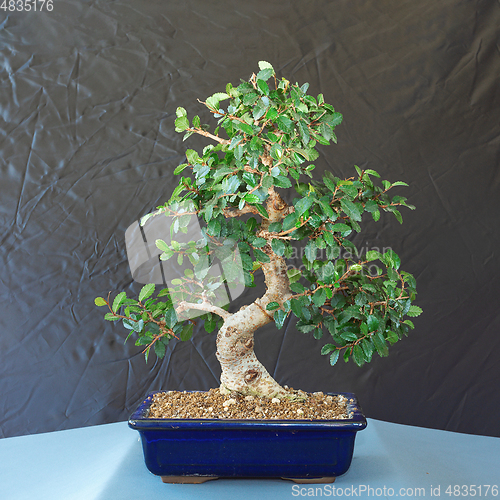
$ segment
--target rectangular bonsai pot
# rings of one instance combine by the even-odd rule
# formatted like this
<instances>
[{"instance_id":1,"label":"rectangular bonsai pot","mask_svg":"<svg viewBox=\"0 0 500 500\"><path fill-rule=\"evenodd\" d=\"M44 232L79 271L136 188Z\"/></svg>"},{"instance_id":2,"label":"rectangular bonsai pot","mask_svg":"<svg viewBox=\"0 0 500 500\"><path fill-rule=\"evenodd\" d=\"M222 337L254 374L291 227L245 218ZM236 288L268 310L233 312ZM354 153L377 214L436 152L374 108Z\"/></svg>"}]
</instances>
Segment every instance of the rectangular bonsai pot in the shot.
<instances>
[{"instance_id":1,"label":"rectangular bonsai pot","mask_svg":"<svg viewBox=\"0 0 500 500\"><path fill-rule=\"evenodd\" d=\"M356 433L366 427L366 420L354 394L342 393L348 400L348 411L352 418L344 420L243 420L217 419L148 419L148 410L155 392L151 392L130 417L128 425L140 433L147 468L154 474L161 476L165 482L198 482L214 478L282 478L312 480L316 478L333 478L345 473L351 464Z\"/></svg>"}]
</instances>

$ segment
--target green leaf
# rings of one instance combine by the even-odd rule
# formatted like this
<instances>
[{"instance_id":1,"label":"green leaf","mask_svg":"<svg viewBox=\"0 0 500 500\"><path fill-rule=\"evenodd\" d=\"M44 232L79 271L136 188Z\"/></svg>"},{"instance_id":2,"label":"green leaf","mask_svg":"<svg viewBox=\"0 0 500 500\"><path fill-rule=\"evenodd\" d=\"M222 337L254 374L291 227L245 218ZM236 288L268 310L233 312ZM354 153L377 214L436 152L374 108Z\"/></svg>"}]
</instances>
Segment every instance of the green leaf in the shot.
<instances>
[{"instance_id":1,"label":"green leaf","mask_svg":"<svg viewBox=\"0 0 500 500\"><path fill-rule=\"evenodd\" d=\"M363 206L359 203L355 203L347 199L343 198L341 200L341 206L346 215L355 221L361 222L362 218Z\"/></svg>"},{"instance_id":2,"label":"green leaf","mask_svg":"<svg viewBox=\"0 0 500 500\"><path fill-rule=\"evenodd\" d=\"M356 344L353 349L353 358L355 362L358 366L362 366L365 362L365 359L363 351L360 345Z\"/></svg>"},{"instance_id":3,"label":"green leaf","mask_svg":"<svg viewBox=\"0 0 500 500\"><path fill-rule=\"evenodd\" d=\"M164 357L166 352L166 347L164 343L159 341L157 341L154 345L154 350L157 357L160 358L160 359Z\"/></svg>"},{"instance_id":4,"label":"green leaf","mask_svg":"<svg viewBox=\"0 0 500 500\"><path fill-rule=\"evenodd\" d=\"M392 344L396 343L399 339L398 335L395 333L391 331L388 331L386 334L387 340Z\"/></svg>"},{"instance_id":5,"label":"green leaf","mask_svg":"<svg viewBox=\"0 0 500 500\"><path fill-rule=\"evenodd\" d=\"M254 255L257 260L263 263L268 263L271 261L270 260L269 256L260 250L258 249L254 249Z\"/></svg>"},{"instance_id":6,"label":"green leaf","mask_svg":"<svg viewBox=\"0 0 500 500\"><path fill-rule=\"evenodd\" d=\"M381 254L378 251L372 250L366 252L366 260L369 261L373 261L381 258Z\"/></svg>"},{"instance_id":7,"label":"green leaf","mask_svg":"<svg viewBox=\"0 0 500 500\"><path fill-rule=\"evenodd\" d=\"M100 307L103 306L107 305L107 301L104 298L100 297L96 297L94 301L96 306Z\"/></svg>"},{"instance_id":8,"label":"green leaf","mask_svg":"<svg viewBox=\"0 0 500 500\"><path fill-rule=\"evenodd\" d=\"M326 300L326 291L324 288L320 288L313 294L312 299L313 303L318 307L319 307L323 306Z\"/></svg>"},{"instance_id":9,"label":"green leaf","mask_svg":"<svg viewBox=\"0 0 500 500\"><path fill-rule=\"evenodd\" d=\"M358 340L358 338L356 334L352 332L342 332L341 334L340 332L340 337L345 340L349 342L354 342Z\"/></svg>"},{"instance_id":10,"label":"green leaf","mask_svg":"<svg viewBox=\"0 0 500 500\"><path fill-rule=\"evenodd\" d=\"M271 246L275 254L279 256L283 256L285 251L285 244L282 240L278 239L273 239L271 242Z\"/></svg>"},{"instance_id":11,"label":"green leaf","mask_svg":"<svg viewBox=\"0 0 500 500\"><path fill-rule=\"evenodd\" d=\"M267 81L274 73L274 69L272 68L264 68L258 73L256 78L259 80Z\"/></svg>"},{"instance_id":12,"label":"green leaf","mask_svg":"<svg viewBox=\"0 0 500 500\"><path fill-rule=\"evenodd\" d=\"M184 131L189 128L189 122L187 118L188 117L182 116L175 119L175 131L180 133Z\"/></svg>"},{"instance_id":13,"label":"green leaf","mask_svg":"<svg viewBox=\"0 0 500 500\"><path fill-rule=\"evenodd\" d=\"M266 309L266 310L271 311L279 308L280 306L280 304L276 302L271 302L267 304Z\"/></svg>"},{"instance_id":14,"label":"green leaf","mask_svg":"<svg viewBox=\"0 0 500 500\"><path fill-rule=\"evenodd\" d=\"M323 200L319 200L320 205L322 209L322 210L326 217L331 218L334 216L334 212L332 208L328 203Z\"/></svg>"},{"instance_id":15,"label":"green leaf","mask_svg":"<svg viewBox=\"0 0 500 500\"><path fill-rule=\"evenodd\" d=\"M256 102L259 97L259 95L258 94L253 92L248 92L243 98L243 104L247 106L251 106L252 105Z\"/></svg>"},{"instance_id":16,"label":"green leaf","mask_svg":"<svg viewBox=\"0 0 500 500\"><path fill-rule=\"evenodd\" d=\"M330 356L330 365L333 366L335 365L339 357L340 352L341 351L337 349L337 350L333 352Z\"/></svg>"},{"instance_id":17,"label":"green leaf","mask_svg":"<svg viewBox=\"0 0 500 500\"><path fill-rule=\"evenodd\" d=\"M261 92L262 93L267 96L268 94L269 96L269 87L267 83L263 80L259 79L257 81L257 86Z\"/></svg>"},{"instance_id":18,"label":"green leaf","mask_svg":"<svg viewBox=\"0 0 500 500\"><path fill-rule=\"evenodd\" d=\"M369 315L367 319L367 324L370 332L372 332L378 329L379 327L379 320L376 316L372 315Z\"/></svg>"},{"instance_id":19,"label":"green leaf","mask_svg":"<svg viewBox=\"0 0 500 500\"><path fill-rule=\"evenodd\" d=\"M165 318L166 327L170 329L174 327L177 322L177 316L175 310L176 309L170 308L165 313L164 320Z\"/></svg>"},{"instance_id":20,"label":"green leaf","mask_svg":"<svg viewBox=\"0 0 500 500\"><path fill-rule=\"evenodd\" d=\"M265 61L259 61L258 64L260 70L271 69L274 73L274 69L273 66L269 63Z\"/></svg>"},{"instance_id":21,"label":"green leaf","mask_svg":"<svg viewBox=\"0 0 500 500\"><path fill-rule=\"evenodd\" d=\"M112 309L112 310L115 314L119 308L126 297L126 292L120 292L115 298L113 302Z\"/></svg>"},{"instance_id":22,"label":"green leaf","mask_svg":"<svg viewBox=\"0 0 500 500\"><path fill-rule=\"evenodd\" d=\"M278 112L276 108L271 107L267 112L265 118L272 121L275 120L278 115Z\"/></svg>"},{"instance_id":23,"label":"green leaf","mask_svg":"<svg viewBox=\"0 0 500 500\"><path fill-rule=\"evenodd\" d=\"M339 232L345 236L352 232L352 228L349 226L345 224L341 223L337 223L333 225L331 229L332 231Z\"/></svg>"},{"instance_id":24,"label":"green leaf","mask_svg":"<svg viewBox=\"0 0 500 500\"><path fill-rule=\"evenodd\" d=\"M294 212L288 215L284 218L282 227L283 231L287 231L292 228L295 227L298 217L296 213Z\"/></svg>"},{"instance_id":25,"label":"green leaf","mask_svg":"<svg viewBox=\"0 0 500 500\"><path fill-rule=\"evenodd\" d=\"M254 131L252 127L246 123L238 122L234 125L234 126L243 132L248 135L253 135L254 133Z\"/></svg>"},{"instance_id":26,"label":"green leaf","mask_svg":"<svg viewBox=\"0 0 500 500\"><path fill-rule=\"evenodd\" d=\"M309 209L312 205L315 199L311 196L306 196L306 197L299 199L295 204L295 212L297 216L298 217L299 217Z\"/></svg>"},{"instance_id":27,"label":"green leaf","mask_svg":"<svg viewBox=\"0 0 500 500\"><path fill-rule=\"evenodd\" d=\"M392 268L396 270L399 269L400 265L401 265L401 261L398 255L391 249L388 249L383 255L381 261L387 266Z\"/></svg>"},{"instance_id":28,"label":"green leaf","mask_svg":"<svg viewBox=\"0 0 500 500\"><path fill-rule=\"evenodd\" d=\"M321 355L325 355L330 353L331 352L336 350L336 346L333 344L326 344L322 347L321 351Z\"/></svg>"},{"instance_id":29,"label":"green leaf","mask_svg":"<svg viewBox=\"0 0 500 500\"><path fill-rule=\"evenodd\" d=\"M306 149L309 142L310 137L309 132L307 125L304 121L301 120L298 125L301 139L304 146Z\"/></svg>"},{"instance_id":30,"label":"green leaf","mask_svg":"<svg viewBox=\"0 0 500 500\"><path fill-rule=\"evenodd\" d=\"M267 240L263 238L259 237L257 238L255 238L252 242L252 246L258 248L260 248L266 245L267 244Z\"/></svg>"},{"instance_id":31,"label":"green leaf","mask_svg":"<svg viewBox=\"0 0 500 500\"><path fill-rule=\"evenodd\" d=\"M174 175L178 175L179 174L187 167L188 167L188 164L180 164L174 171Z\"/></svg>"},{"instance_id":32,"label":"green leaf","mask_svg":"<svg viewBox=\"0 0 500 500\"><path fill-rule=\"evenodd\" d=\"M258 182L257 177L255 174L248 172L243 172L243 173L242 177L245 182L253 188L257 186ZM254 196L256 195L251 195Z\"/></svg>"},{"instance_id":33,"label":"green leaf","mask_svg":"<svg viewBox=\"0 0 500 500\"><path fill-rule=\"evenodd\" d=\"M323 181L325 185L332 193L335 192L336 188L336 184L329 178L325 176L323 177Z\"/></svg>"},{"instance_id":34,"label":"green leaf","mask_svg":"<svg viewBox=\"0 0 500 500\"><path fill-rule=\"evenodd\" d=\"M380 332L376 331L371 337L372 340L375 347L377 351L381 357L384 357L388 355L388 349L385 340Z\"/></svg>"},{"instance_id":35,"label":"green leaf","mask_svg":"<svg viewBox=\"0 0 500 500\"><path fill-rule=\"evenodd\" d=\"M368 212L372 213L378 210L378 204L373 200L368 200L365 204L365 210Z\"/></svg>"},{"instance_id":36,"label":"green leaf","mask_svg":"<svg viewBox=\"0 0 500 500\"><path fill-rule=\"evenodd\" d=\"M166 252L170 251L170 248L168 244L164 241L160 239L157 239L155 242L156 247L162 251L162 252Z\"/></svg>"},{"instance_id":37,"label":"green leaf","mask_svg":"<svg viewBox=\"0 0 500 500\"><path fill-rule=\"evenodd\" d=\"M366 171L365 169L365 174L368 174L374 176L378 178L380 178L380 174L377 172L371 169L367 169Z\"/></svg>"},{"instance_id":38,"label":"green leaf","mask_svg":"<svg viewBox=\"0 0 500 500\"><path fill-rule=\"evenodd\" d=\"M330 232L326 231L324 232L323 233L323 238L327 245L330 246L335 246L335 242L333 234Z\"/></svg>"},{"instance_id":39,"label":"green leaf","mask_svg":"<svg viewBox=\"0 0 500 500\"><path fill-rule=\"evenodd\" d=\"M260 199L257 195L253 194L246 194L244 198L244 200L250 204L253 204L260 203Z\"/></svg>"},{"instance_id":40,"label":"green leaf","mask_svg":"<svg viewBox=\"0 0 500 500\"><path fill-rule=\"evenodd\" d=\"M141 333L144 327L144 321L145 320L141 319L140 320L134 323L133 324L133 330L138 333Z\"/></svg>"},{"instance_id":41,"label":"green leaf","mask_svg":"<svg viewBox=\"0 0 500 500\"><path fill-rule=\"evenodd\" d=\"M336 112L333 115L333 119L330 121L330 125L335 126L339 125L342 123L343 117L341 113Z\"/></svg>"},{"instance_id":42,"label":"green leaf","mask_svg":"<svg viewBox=\"0 0 500 500\"><path fill-rule=\"evenodd\" d=\"M194 165L199 162L200 158L197 152L191 149L188 149L186 152L186 157L188 161L191 165Z\"/></svg>"},{"instance_id":43,"label":"green leaf","mask_svg":"<svg viewBox=\"0 0 500 500\"><path fill-rule=\"evenodd\" d=\"M253 205L255 206L261 216L267 219L269 218L269 215L265 207L261 204L257 204Z\"/></svg>"},{"instance_id":44,"label":"green leaf","mask_svg":"<svg viewBox=\"0 0 500 500\"><path fill-rule=\"evenodd\" d=\"M222 100L229 99L230 97L228 94L224 93L216 93L211 96L211 97L207 98L206 102L207 106L212 108L216 111L219 111L219 102Z\"/></svg>"},{"instance_id":45,"label":"green leaf","mask_svg":"<svg viewBox=\"0 0 500 500\"><path fill-rule=\"evenodd\" d=\"M282 310L276 310L274 313L273 318L274 316L274 320L278 329L281 329L284 323L286 317L286 313Z\"/></svg>"},{"instance_id":46,"label":"green leaf","mask_svg":"<svg viewBox=\"0 0 500 500\"><path fill-rule=\"evenodd\" d=\"M176 110L176 116L179 117L187 116L187 114L186 110L182 107L178 107Z\"/></svg>"},{"instance_id":47,"label":"green leaf","mask_svg":"<svg viewBox=\"0 0 500 500\"><path fill-rule=\"evenodd\" d=\"M104 319L108 321L115 321L119 319L114 313L110 313L110 312L105 314Z\"/></svg>"},{"instance_id":48,"label":"green leaf","mask_svg":"<svg viewBox=\"0 0 500 500\"><path fill-rule=\"evenodd\" d=\"M276 120L276 124L278 125L279 129L286 133L290 133L293 131L294 127L294 122L287 117L282 115L280 115Z\"/></svg>"},{"instance_id":49,"label":"green leaf","mask_svg":"<svg viewBox=\"0 0 500 500\"><path fill-rule=\"evenodd\" d=\"M306 290L305 289L303 285L297 282L290 284L290 289L295 293L301 294L302 293Z\"/></svg>"},{"instance_id":50,"label":"green leaf","mask_svg":"<svg viewBox=\"0 0 500 500\"><path fill-rule=\"evenodd\" d=\"M204 324L205 330L207 333L211 333L215 330L216 326L216 318L210 313L209 312L207 319L205 319Z\"/></svg>"},{"instance_id":51,"label":"green leaf","mask_svg":"<svg viewBox=\"0 0 500 500\"><path fill-rule=\"evenodd\" d=\"M310 240L304 249L304 254L306 258L309 262L313 262L316 258L317 251L317 247L314 241L315 240Z\"/></svg>"},{"instance_id":52,"label":"green leaf","mask_svg":"<svg viewBox=\"0 0 500 500\"><path fill-rule=\"evenodd\" d=\"M180 340L182 341L186 341L190 340L193 334L193 328L194 324L190 323L186 325L185 325L182 330L179 336Z\"/></svg>"},{"instance_id":53,"label":"green leaf","mask_svg":"<svg viewBox=\"0 0 500 500\"><path fill-rule=\"evenodd\" d=\"M165 261L170 259L174 254L174 253L172 250L168 249L167 250L163 252L160 256L160 260Z\"/></svg>"},{"instance_id":54,"label":"green leaf","mask_svg":"<svg viewBox=\"0 0 500 500\"><path fill-rule=\"evenodd\" d=\"M416 317L420 315L423 311L419 306L413 305L409 308L409 309L407 313L408 316L412 317Z\"/></svg>"},{"instance_id":55,"label":"green leaf","mask_svg":"<svg viewBox=\"0 0 500 500\"><path fill-rule=\"evenodd\" d=\"M404 223L403 222L403 219L401 213L397 210L395 209L391 210L391 211L400 224Z\"/></svg>"},{"instance_id":56,"label":"green leaf","mask_svg":"<svg viewBox=\"0 0 500 500\"><path fill-rule=\"evenodd\" d=\"M290 188L292 185L290 180L286 177L282 175L278 175L274 180L274 185L278 187L285 188Z\"/></svg>"},{"instance_id":57,"label":"green leaf","mask_svg":"<svg viewBox=\"0 0 500 500\"><path fill-rule=\"evenodd\" d=\"M292 284L300 279L302 275L300 269L292 268L287 270L287 275L291 284Z\"/></svg>"},{"instance_id":58,"label":"green leaf","mask_svg":"<svg viewBox=\"0 0 500 500\"><path fill-rule=\"evenodd\" d=\"M153 284L147 284L142 287L137 300L142 301L145 299L149 297L153 294L155 289L155 285Z\"/></svg>"}]
</instances>

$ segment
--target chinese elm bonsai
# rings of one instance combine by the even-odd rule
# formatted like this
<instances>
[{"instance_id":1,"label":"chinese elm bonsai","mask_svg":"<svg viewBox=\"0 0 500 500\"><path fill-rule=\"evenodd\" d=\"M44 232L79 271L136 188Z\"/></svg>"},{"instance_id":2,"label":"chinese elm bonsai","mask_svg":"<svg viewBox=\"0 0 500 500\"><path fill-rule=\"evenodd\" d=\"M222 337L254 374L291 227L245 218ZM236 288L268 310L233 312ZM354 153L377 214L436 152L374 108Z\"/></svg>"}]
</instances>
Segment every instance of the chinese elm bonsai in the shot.
<instances>
[{"instance_id":1,"label":"chinese elm bonsai","mask_svg":"<svg viewBox=\"0 0 500 500\"><path fill-rule=\"evenodd\" d=\"M320 349L333 366L341 356L361 366L371 360L374 352L386 357L389 346L407 335L414 324L404 316L417 316L422 310L411 303L417 294L414 276L401 270L399 256L390 249L382 253L372 250L361 256L348 236L358 231L365 211L377 222L382 211L391 213L401 222L400 206L412 208L402 196L390 196L391 187L407 185L403 182L375 181L381 176L373 170L356 168L356 176L343 180L328 172L320 179L303 182L305 177L311 177L317 155L316 146L338 142L333 129L342 122L342 117L320 94L316 98L307 94L308 84L300 86L277 76L269 63L260 61L259 72L236 87L228 83L225 92L216 93L203 103L219 122L212 134L196 115L190 122L183 107L176 110L175 129L187 137L197 133L213 142L204 148L201 156L193 150L186 151L187 162L177 167L173 174L182 174L169 202L141 220L143 225L153 217L168 217L171 223L170 234L156 240L160 262L172 259L180 266L190 263L190 267L154 296L155 284L145 284L136 300L121 292L114 299L98 297L95 301L98 306L107 306L106 321L122 320L130 335L137 334L136 345L143 345L146 359L152 348L161 359L171 338L189 340L193 332L194 316L199 315L208 333L218 327L216 354L222 369L220 391L270 397L290 395L270 375L254 354L254 332L272 321L280 330L289 316L297 318L296 329L320 339L327 330L333 339ZM254 274L263 271L266 289L262 296L236 312L228 312L217 293L241 282L248 287L254 286ZM302 265L297 269L286 264L294 252L292 243L304 241ZM193 217L203 225L198 241L185 240ZM279 193L293 187L297 193L292 203L287 203ZM225 272L209 272L220 262Z\"/></svg>"}]
</instances>

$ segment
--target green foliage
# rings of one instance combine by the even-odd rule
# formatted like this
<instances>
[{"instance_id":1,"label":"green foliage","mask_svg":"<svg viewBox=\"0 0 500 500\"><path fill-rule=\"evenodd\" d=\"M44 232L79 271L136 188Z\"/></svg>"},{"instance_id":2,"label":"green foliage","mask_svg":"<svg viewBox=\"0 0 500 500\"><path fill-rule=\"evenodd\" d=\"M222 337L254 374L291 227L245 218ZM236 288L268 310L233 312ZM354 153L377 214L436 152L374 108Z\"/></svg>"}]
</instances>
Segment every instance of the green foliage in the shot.
<instances>
[{"instance_id":1,"label":"green foliage","mask_svg":"<svg viewBox=\"0 0 500 500\"><path fill-rule=\"evenodd\" d=\"M177 259L179 265L189 260L193 267L154 297L155 285L144 285L136 302L120 292L111 303L100 297L95 300L96 305L110 308L105 318L112 321L122 320L124 327L137 336L137 345L146 346L146 356L152 346L159 357L164 357L169 339L190 340L194 324L178 320L172 300L194 297L199 301L211 300L220 286L242 279L247 287L254 286L254 274L269 262L291 257L294 242L304 241L301 269L288 269L291 297L283 303L269 302L266 307L279 330L291 314L297 319L296 329L320 339L327 330L333 340L321 349L333 366L341 357L346 361L351 359L359 366L371 361L373 354L388 355L388 347L407 335L414 324L403 317L416 317L423 311L412 303L416 296L415 277L400 269L401 259L392 249L381 252L372 250L361 256L349 237L360 231L365 212L376 222L385 211L402 223L401 207L413 208L403 196L390 196L390 190L407 183L383 180L375 170L356 167L356 175L344 180L329 172L313 180L314 161L319 157L317 146L337 143L335 128L342 123L342 115L320 95L308 95L308 83L300 86L277 76L271 64L260 60L258 73L236 86L228 84L224 92L218 92L207 98L204 103L217 122L214 132L196 116L190 121L185 108L176 109L175 130L184 134L184 139L195 133L214 141L199 153L188 148L185 161L173 171L180 179L169 201L157 209L172 218L171 241L157 240L161 260ZM229 263L237 247L241 260L241 277L236 266L227 266L226 278L209 274L203 256ZM186 233L193 213L203 221L202 240L187 242L176 241L176 233ZM293 202L280 210L275 209L276 193L291 188L296 192ZM215 312L202 315L206 332L211 333L221 324Z\"/></svg>"}]
</instances>

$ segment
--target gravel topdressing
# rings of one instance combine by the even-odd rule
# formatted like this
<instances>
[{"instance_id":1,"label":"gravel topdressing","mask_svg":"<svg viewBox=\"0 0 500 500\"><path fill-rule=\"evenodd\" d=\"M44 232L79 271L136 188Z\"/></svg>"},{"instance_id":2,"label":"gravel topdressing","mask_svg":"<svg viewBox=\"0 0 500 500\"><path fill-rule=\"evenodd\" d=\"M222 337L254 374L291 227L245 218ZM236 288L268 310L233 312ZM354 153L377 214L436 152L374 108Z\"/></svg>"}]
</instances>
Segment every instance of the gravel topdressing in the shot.
<instances>
[{"instance_id":1,"label":"gravel topdressing","mask_svg":"<svg viewBox=\"0 0 500 500\"><path fill-rule=\"evenodd\" d=\"M148 418L203 419L249 419L260 420L264 419L283 420L319 420L346 419L350 418L347 407L349 401L342 395L331 396L321 392L309 393L286 388L291 396L301 396L304 401L291 401L285 397L272 399L234 394L222 395L218 388L203 392L191 392L169 391L156 393L150 406Z\"/></svg>"}]
</instances>

